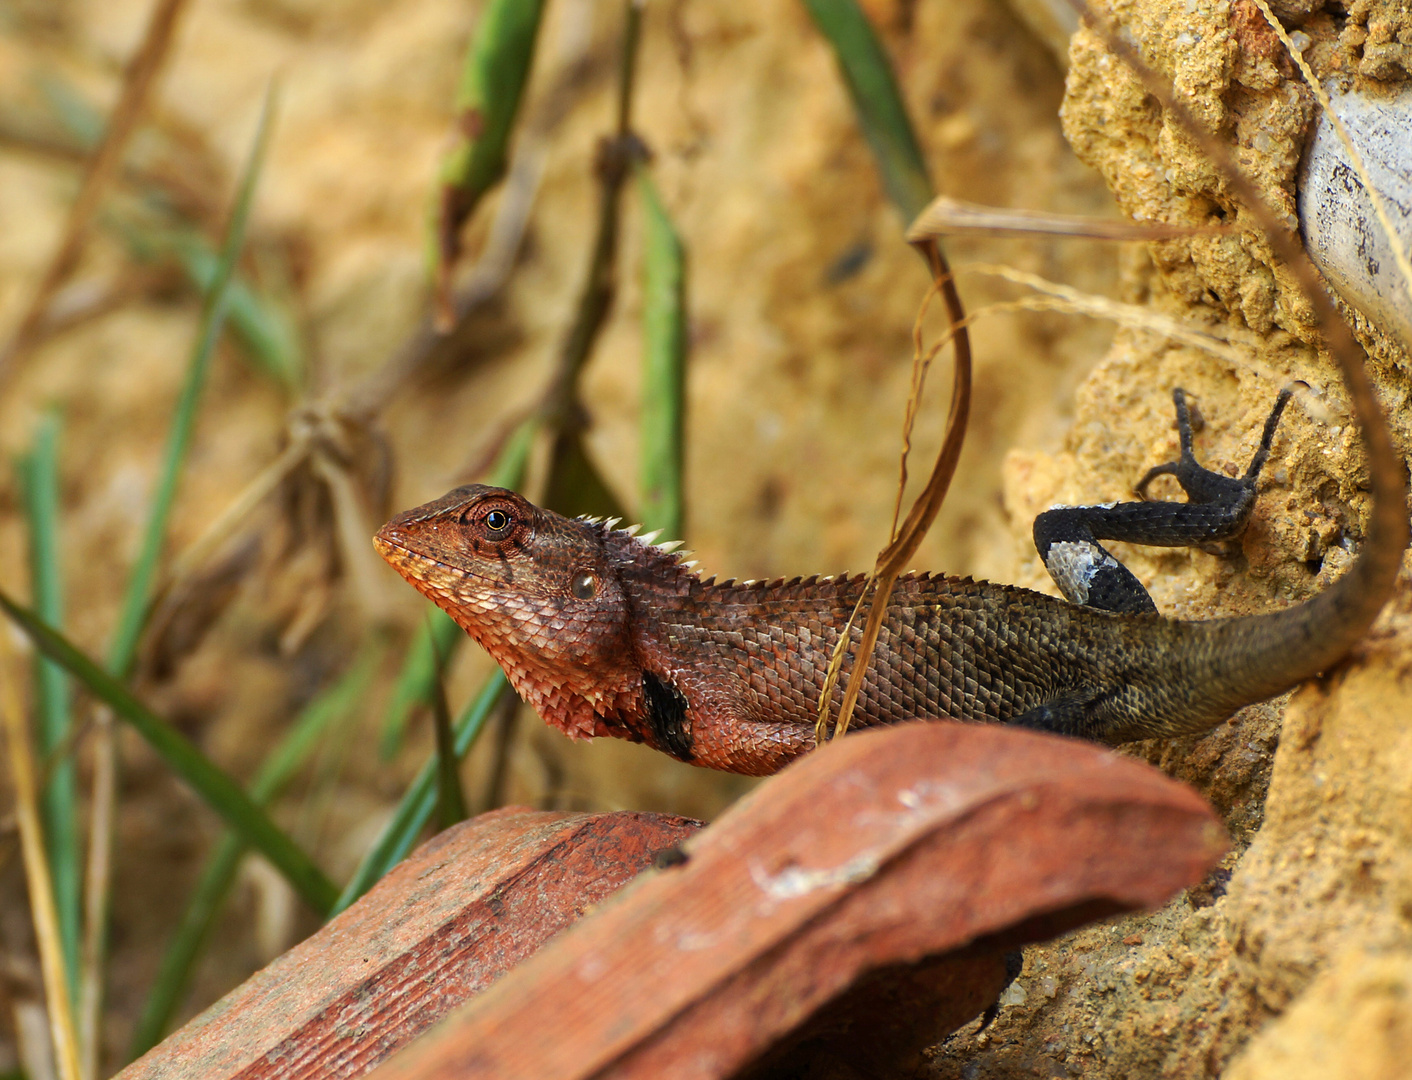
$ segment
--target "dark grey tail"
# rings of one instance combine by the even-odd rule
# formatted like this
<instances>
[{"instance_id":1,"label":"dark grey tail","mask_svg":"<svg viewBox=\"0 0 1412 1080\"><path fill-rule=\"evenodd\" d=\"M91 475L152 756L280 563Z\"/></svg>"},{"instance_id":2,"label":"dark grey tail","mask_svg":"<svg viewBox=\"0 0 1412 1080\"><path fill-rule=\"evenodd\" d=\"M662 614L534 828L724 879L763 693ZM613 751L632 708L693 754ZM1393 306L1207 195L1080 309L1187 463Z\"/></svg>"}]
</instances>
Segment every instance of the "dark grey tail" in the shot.
<instances>
[{"instance_id":1,"label":"dark grey tail","mask_svg":"<svg viewBox=\"0 0 1412 1080\"><path fill-rule=\"evenodd\" d=\"M1209 649L1212 702L1228 715L1244 705L1275 696L1340 662L1365 634L1392 594L1409 536L1406 486L1402 462L1396 452L1386 421L1363 372L1345 372L1368 452L1373 503L1368 535L1351 568L1330 587L1304 603L1280 612L1193 625L1206 627L1204 646Z\"/></svg>"}]
</instances>

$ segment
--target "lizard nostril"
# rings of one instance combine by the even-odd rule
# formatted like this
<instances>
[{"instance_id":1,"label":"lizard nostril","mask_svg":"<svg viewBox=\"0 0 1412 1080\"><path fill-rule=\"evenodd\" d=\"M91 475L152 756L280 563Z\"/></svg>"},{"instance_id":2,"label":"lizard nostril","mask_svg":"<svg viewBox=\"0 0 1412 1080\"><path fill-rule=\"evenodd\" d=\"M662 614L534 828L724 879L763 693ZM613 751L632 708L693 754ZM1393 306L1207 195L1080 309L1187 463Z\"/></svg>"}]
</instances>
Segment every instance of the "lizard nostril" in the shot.
<instances>
[{"instance_id":1,"label":"lizard nostril","mask_svg":"<svg viewBox=\"0 0 1412 1080\"><path fill-rule=\"evenodd\" d=\"M576 574L571 583L571 592L575 598L583 600L593 599L597 591L597 578L590 572L584 571Z\"/></svg>"}]
</instances>

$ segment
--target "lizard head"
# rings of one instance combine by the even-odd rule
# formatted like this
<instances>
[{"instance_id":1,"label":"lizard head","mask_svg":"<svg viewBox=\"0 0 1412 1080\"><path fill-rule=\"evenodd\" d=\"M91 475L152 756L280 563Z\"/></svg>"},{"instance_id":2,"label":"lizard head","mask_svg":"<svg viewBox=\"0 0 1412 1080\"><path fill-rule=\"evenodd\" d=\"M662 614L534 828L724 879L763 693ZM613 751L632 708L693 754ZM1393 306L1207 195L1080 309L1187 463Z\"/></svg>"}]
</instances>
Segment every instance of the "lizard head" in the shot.
<instances>
[{"instance_id":1,"label":"lizard head","mask_svg":"<svg viewBox=\"0 0 1412 1080\"><path fill-rule=\"evenodd\" d=\"M612 531L597 523L569 519L534 506L513 491L471 484L393 518L377 532L374 543L380 554L410 583L443 609L498 661L519 693L551 724L576 737L622 733L618 725L641 710L642 680L630 640L630 609L607 544Z\"/></svg>"}]
</instances>

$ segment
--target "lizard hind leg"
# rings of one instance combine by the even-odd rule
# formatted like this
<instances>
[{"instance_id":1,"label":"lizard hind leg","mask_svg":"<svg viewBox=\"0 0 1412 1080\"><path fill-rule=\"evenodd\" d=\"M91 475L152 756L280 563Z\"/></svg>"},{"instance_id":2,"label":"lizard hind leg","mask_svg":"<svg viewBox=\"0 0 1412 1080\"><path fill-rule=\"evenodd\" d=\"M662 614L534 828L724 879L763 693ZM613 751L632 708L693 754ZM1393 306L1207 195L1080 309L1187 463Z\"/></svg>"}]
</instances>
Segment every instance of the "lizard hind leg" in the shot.
<instances>
[{"instance_id":1,"label":"lizard hind leg","mask_svg":"<svg viewBox=\"0 0 1412 1080\"><path fill-rule=\"evenodd\" d=\"M1103 721L1095 715L1099 700L1093 695L1073 693L1030 709L1005 721L1007 725L1101 742L1104 729Z\"/></svg>"},{"instance_id":2,"label":"lizard hind leg","mask_svg":"<svg viewBox=\"0 0 1412 1080\"><path fill-rule=\"evenodd\" d=\"M1244 476L1236 479L1205 468L1196 461L1192 447L1192 428L1184 391L1173 390L1181 448L1180 460L1153 467L1135 488L1144 501L1052 508L1034 519L1034 542L1051 576L1070 602L1122 613L1156 613L1155 605L1137 578L1098 542L1102 539L1126 541L1154 546L1206 546L1236 537L1244 530L1254 506L1259 473L1270 451L1278 421L1292 391L1282 390L1264 426L1261 443ZM1173 475L1187 495L1187 502L1147 501L1145 488L1159 475Z\"/></svg>"}]
</instances>

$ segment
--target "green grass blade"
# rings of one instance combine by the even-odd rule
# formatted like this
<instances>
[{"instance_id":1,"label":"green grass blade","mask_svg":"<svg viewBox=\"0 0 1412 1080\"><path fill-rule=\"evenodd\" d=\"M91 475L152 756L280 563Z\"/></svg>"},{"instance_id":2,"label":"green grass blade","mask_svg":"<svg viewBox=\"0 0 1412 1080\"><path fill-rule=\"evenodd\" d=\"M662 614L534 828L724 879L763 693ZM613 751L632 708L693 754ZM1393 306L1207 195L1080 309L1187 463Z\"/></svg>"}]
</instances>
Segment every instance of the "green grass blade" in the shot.
<instances>
[{"instance_id":1,"label":"green grass blade","mask_svg":"<svg viewBox=\"0 0 1412 1080\"><path fill-rule=\"evenodd\" d=\"M587 516L626 518L626 511L589 455L578 427L572 426L557 432L550 454L549 474L542 505L566 517Z\"/></svg>"},{"instance_id":2,"label":"green grass blade","mask_svg":"<svg viewBox=\"0 0 1412 1080\"><path fill-rule=\"evenodd\" d=\"M407 724L414 707L429 702L437 668L437 656L446 657L448 662L466 636L446 613L433 605L428 605L426 618L419 627L407 651L403 667L394 686L379 735L379 751L382 761L390 761L400 751Z\"/></svg>"},{"instance_id":3,"label":"green grass blade","mask_svg":"<svg viewBox=\"0 0 1412 1080\"><path fill-rule=\"evenodd\" d=\"M228 286L226 321L239 347L239 352L262 377L270 378L289 391L301 387L307 370L304 348L296 322L289 309L265 291L257 290L236 270ZM216 280L220 257L202 234L184 226L173 228L154 222L147 216L108 212L101 216L102 223L120 237L132 258L144 264L172 260L178 264L196 290L205 298Z\"/></svg>"},{"instance_id":4,"label":"green grass blade","mask_svg":"<svg viewBox=\"0 0 1412 1080\"><path fill-rule=\"evenodd\" d=\"M235 879L242 857L248 849L239 836L227 831L213 851L166 952L157 977L147 997L130 1046L129 1059L135 1059L159 1042L169 1027L188 986L192 970ZM287 733L266 759L248 789L251 799L262 806L275 797L311 755L323 737L338 724L355 714L376 673L385 650L380 640L375 639L364 647L344 676L306 706L293 722Z\"/></svg>"},{"instance_id":5,"label":"green grass blade","mask_svg":"<svg viewBox=\"0 0 1412 1080\"><path fill-rule=\"evenodd\" d=\"M146 999L130 1044L128 1060L134 1060L156 1045L165 1035L188 987L191 972L233 884L247 848L233 833L225 832L206 864L165 954L152 989Z\"/></svg>"},{"instance_id":6,"label":"green grass blade","mask_svg":"<svg viewBox=\"0 0 1412 1080\"><path fill-rule=\"evenodd\" d=\"M855 0L803 0L816 26L831 44L863 132L873 152L888 196L901 212L906 222L911 222L930 201L933 192L922 153L909 120L889 60L870 23Z\"/></svg>"},{"instance_id":7,"label":"green grass blade","mask_svg":"<svg viewBox=\"0 0 1412 1080\"><path fill-rule=\"evenodd\" d=\"M228 286L227 317L231 328L256 370L273 379L288 390L296 389L304 382L305 360L301 338L293 319L267 295L258 292L238 273L233 275ZM171 236L169 243L189 278L204 295L209 295L220 276L221 258L198 233Z\"/></svg>"},{"instance_id":8,"label":"green grass blade","mask_svg":"<svg viewBox=\"0 0 1412 1080\"><path fill-rule=\"evenodd\" d=\"M444 687L445 660L439 652L436 656L436 667L432 698L437 776L437 830L441 831L467 818L466 802L458 771L459 757L455 752L453 727Z\"/></svg>"},{"instance_id":9,"label":"green grass blade","mask_svg":"<svg viewBox=\"0 0 1412 1080\"><path fill-rule=\"evenodd\" d=\"M293 319L287 312L236 274L231 282L226 316L246 355L257 369L291 389L301 386L306 367L303 344ZM175 254L191 281L204 294L210 291L220 259L199 233L158 230L154 233L113 220L111 215L105 215L106 224L116 227L136 257L147 261L166 251ZM74 85L51 73L44 73L39 80L40 89L56 118L82 149L93 149L101 139L107 121L104 113L93 106Z\"/></svg>"},{"instance_id":10,"label":"green grass blade","mask_svg":"<svg viewBox=\"0 0 1412 1080\"><path fill-rule=\"evenodd\" d=\"M77 1002L82 932L82 880L75 768L67 748L71 734L72 714L68 677L63 668L43 656L35 655L35 678L39 752L49 765L40 805L70 999ZM59 493L58 450L61 420L53 410L41 419L31 452L17 463L28 524L32 591L38 616L57 627L63 623L63 599L59 529Z\"/></svg>"},{"instance_id":11,"label":"green grass blade","mask_svg":"<svg viewBox=\"0 0 1412 1080\"><path fill-rule=\"evenodd\" d=\"M314 751L325 734L341 720L352 715L365 696L381 663L385 650L383 641L376 636L364 644L348 671L334 684L304 707L292 723L289 730L262 764L248 787L251 798L262 805L274 799Z\"/></svg>"},{"instance_id":12,"label":"green grass blade","mask_svg":"<svg viewBox=\"0 0 1412 1080\"><path fill-rule=\"evenodd\" d=\"M522 422L505 442L486 481L489 485L517 490L523 485L529 455L534 439L541 427L541 420L535 416Z\"/></svg>"},{"instance_id":13,"label":"green grass blade","mask_svg":"<svg viewBox=\"0 0 1412 1080\"><path fill-rule=\"evenodd\" d=\"M134 662L141 631L147 616L151 586L195 422L197 408L227 309L229 286L241 247L272 127L274 95L272 90L266 97L255 139L241 176L215 276L203 307L199 333L188 366L187 376L176 407L160 477L153 498L139 555L130 577L110 653L109 669L126 679Z\"/></svg>"},{"instance_id":14,"label":"green grass blade","mask_svg":"<svg viewBox=\"0 0 1412 1080\"><path fill-rule=\"evenodd\" d=\"M427 761L401 800L395 813L334 904L330 917L344 910L365 893L408 853L435 811L437 803L437 762L434 758ZM497 670L453 725L455 758L462 759L483 729L502 693L510 692L504 673Z\"/></svg>"},{"instance_id":15,"label":"green grass blade","mask_svg":"<svg viewBox=\"0 0 1412 1080\"><path fill-rule=\"evenodd\" d=\"M289 837L279 829L226 772L219 769L182 735L142 704L120 681L92 661L36 615L0 591L0 606L38 649L64 667L98 699L131 725L185 782L250 845L269 860L313 909L325 915L338 895L337 889Z\"/></svg>"},{"instance_id":16,"label":"green grass blade","mask_svg":"<svg viewBox=\"0 0 1412 1080\"><path fill-rule=\"evenodd\" d=\"M649 172L640 163L637 169L637 184L644 212L644 292L643 311L644 359L641 424L641 519L646 530L662 529L668 538L682 537L684 508L683 483L685 376L687 353L686 314L686 262L683 244L662 204Z\"/></svg>"},{"instance_id":17,"label":"green grass blade","mask_svg":"<svg viewBox=\"0 0 1412 1080\"><path fill-rule=\"evenodd\" d=\"M505 174L508 159L507 148L533 59L544 0L490 0L484 8L467 53L455 104L457 124L455 140L443 159L440 172L440 210L437 241L443 274L458 255L457 234L480 200Z\"/></svg>"},{"instance_id":18,"label":"green grass blade","mask_svg":"<svg viewBox=\"0 0 1412 1080\"><path fill-rule=\"evenodd\" d=\"M103 136L106 125L106 115L91 103L75 84L51 68L40 73L36 79L37 87L49 108L62 127L86 150L95 150Z\"/></svg>"}]
</instances>

